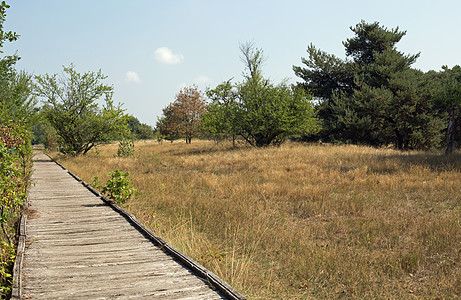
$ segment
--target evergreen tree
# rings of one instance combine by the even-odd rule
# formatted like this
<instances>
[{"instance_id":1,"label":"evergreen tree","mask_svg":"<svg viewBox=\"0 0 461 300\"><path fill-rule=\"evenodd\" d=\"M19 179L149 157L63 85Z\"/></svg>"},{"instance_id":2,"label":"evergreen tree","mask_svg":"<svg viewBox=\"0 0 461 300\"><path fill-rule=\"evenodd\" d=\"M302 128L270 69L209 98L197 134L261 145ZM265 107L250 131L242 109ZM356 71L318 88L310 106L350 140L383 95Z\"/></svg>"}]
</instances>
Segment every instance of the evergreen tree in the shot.
<instances>
[{"instance_id":1,"label":"evergreen tree","mask_svg":"<svg viewBox=\"0 0 461 300\"><path fill-rule=\"evenodd\" d=\"M446 154L451 154L456 146L456 142L461 143L461 129L456 126L459 122L461 103L461 67L457 65L450 69L446 66L442 66L442 71L431 78L435 81L439 80L440 84L439 88L439 92L436 98L438 106L441 112L445 112L447 114L446 121Z\"/></svg>"},{"instance_id":2,"label":"evergreen tree","mask_svg":"<svg viewBox=\"0 0 461 300\"><path fill-rule=\"evenodd\" d=\"M397 50L396 45L407 32L397 29L390 29L380 26L378 22L368 24L363 21L350 29L355 33L354 37L348 39L343 43L347 57L344 61L314 49L312 45L308 48L309 58L302 61L308 68L294 67L295 74L305 80L301 85L313 91L314 95L319 98L319 115L322 119L324 127L322 134L325 139L373 145L384 145L393 144L400 149L424 149L438 146L441 140L442 120L433 107L434 90L430 83L425 80L425 73L411 68L419 55L405 55ZM322 86L321 77L329 79L328 84Z\"/></svg>"}]
</instances>

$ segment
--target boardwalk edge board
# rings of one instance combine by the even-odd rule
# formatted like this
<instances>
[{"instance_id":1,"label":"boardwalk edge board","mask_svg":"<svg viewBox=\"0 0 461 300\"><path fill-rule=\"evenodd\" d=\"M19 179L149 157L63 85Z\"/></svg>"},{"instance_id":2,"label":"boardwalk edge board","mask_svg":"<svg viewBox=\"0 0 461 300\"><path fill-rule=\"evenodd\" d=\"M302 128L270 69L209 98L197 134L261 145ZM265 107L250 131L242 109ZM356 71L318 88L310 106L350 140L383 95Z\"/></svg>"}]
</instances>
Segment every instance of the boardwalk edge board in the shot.
<instances>
[{"instance_id":1,"label":"boardwalk edge board","mask_svg":"<svg viewBox=\"0 0 461 300\"><path fill-rule=\"evenodd\" d=\"M244 300L247 298L241 294L215 274L207 269L199 263L178 250L158 236L142 223L133 215L118 205L113 201L104 196L97 190L74 174L47 154L48 157L54 162L85 187L121 215L144 235L155 244L161 247L161 249L176 259L198 276L210 283L215 288L228 298L234 300ZM11 298L15 300L20 298Z\"/></svg>"},{"instance_id":2,"label":"boardwalk edge board","mask_svg":"<svg viewBox=\"0 0 461 300\"><path fill-rule=\"evenodd\" d=\"M26 225L27 217L26 213L23 213L20 219L18 244L16 254L15 262L13 268L13 282L11 294L11 299L21 299L21 273L25 248L26 229ZM25 205L27 205L27 201L26 203Z\"/></svg>"}]
</instances>

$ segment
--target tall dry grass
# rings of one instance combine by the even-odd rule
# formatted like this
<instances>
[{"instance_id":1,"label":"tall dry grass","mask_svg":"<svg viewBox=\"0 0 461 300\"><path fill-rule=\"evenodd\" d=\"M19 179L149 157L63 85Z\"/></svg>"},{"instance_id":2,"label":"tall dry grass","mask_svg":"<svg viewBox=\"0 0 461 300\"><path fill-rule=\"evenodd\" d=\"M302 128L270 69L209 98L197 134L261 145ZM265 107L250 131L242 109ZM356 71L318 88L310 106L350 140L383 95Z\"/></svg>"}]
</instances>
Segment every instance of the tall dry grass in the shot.
<instances>
[{"instance_id":1,"label":"tall dry grass","mask_svg":"<svg viewBox=\"0 0 461 300\"><path fill-rule=\"evenodd\" d=\"M288 143L279 148L256 149L244 147L233 149L227 144L217 145L211 142L196 141L189 145L182 143L137 143L134 158L116 158L117 145L108 145L101 148L101 153L74 158L59 158L61 163L89 183L96 175L105 183L109 172L118 169L130 172L135 186L141 194L127 205L128 209L160 236L201 263L251 299L333 299L337 298L388 299L449 299L461 297L461 155L457 154L447 157L437 153L409 152L354 146L309 145Z\"/></svg>"}]
</instances>

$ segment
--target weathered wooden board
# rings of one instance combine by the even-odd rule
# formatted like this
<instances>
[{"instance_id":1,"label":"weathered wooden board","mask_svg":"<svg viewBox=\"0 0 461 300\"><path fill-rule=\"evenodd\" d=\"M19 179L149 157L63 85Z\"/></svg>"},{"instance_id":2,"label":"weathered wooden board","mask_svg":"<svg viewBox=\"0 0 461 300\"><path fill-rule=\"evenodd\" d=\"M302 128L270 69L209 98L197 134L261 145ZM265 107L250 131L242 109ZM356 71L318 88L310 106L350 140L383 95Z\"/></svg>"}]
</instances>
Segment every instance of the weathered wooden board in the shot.
<instances>
[{"instance_id":1,"label":"weathered wooden board","mask_svg":"<svg viewBox=\"0 0 461 300\"><path fill-rule=\"evenodd\" d=\"M205 299L226 299L206 282L156 246L123 217L91 192L45 155L40 154L35 157L33 180L34 184L29 191L29 213L27 221L26 239L21 276L21 299Z\"/></svg>"}]
</instances>

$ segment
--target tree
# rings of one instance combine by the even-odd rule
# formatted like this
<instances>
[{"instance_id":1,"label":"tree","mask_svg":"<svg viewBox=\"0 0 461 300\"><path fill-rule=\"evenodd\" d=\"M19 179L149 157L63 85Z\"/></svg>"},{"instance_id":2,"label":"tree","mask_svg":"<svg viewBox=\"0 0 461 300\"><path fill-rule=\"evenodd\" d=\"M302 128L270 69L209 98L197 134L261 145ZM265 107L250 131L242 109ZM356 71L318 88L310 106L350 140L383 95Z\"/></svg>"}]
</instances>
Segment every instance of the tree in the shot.
<instances>
[{"instance_id":1,"label":"tree","mask_svg":"<svg viewBox=\"0 0 461 300\"><path fill-rule=\"evenodd\" d=\"M7 41L11 42L16 41L19 37L19 35L14 32L10 31L6 32L3 29L3 23L5 22L6 18L6 9L10 7L11 6L7 5L5 1L0 2L0 48L2 48L5 41ZM0 54L4 52L0 50Z\"/></svg>"},{"instance_id":2,"label":"tree","mask_svg":"<svg viewBox=\"0 0 461 300\"><path fill-rule=\"evenodd\" d=\"M348 63L335 56L322 51L316 48L314 45L310 44L307 49L309 59L301 58L302 62L307 67L292 66L296 76L301 78L305 81L298 84L307 91L312 92L315 97L322 100L327 101L331 99L333 92L343 92L350 93L354 85L352 68Z\"/></svg>"},{"instance_id":3,"label":"tree","mask_svg":"<svg viewBox=\"0 0 461 300\"><path fill-rule=\"evenodd\" d=\"M126 133L125 121L126 117L120 103L117 107L112 101L113 87L102 83L106 77L100 72L87 72L80 75L72 64L68 67L63 67L64 72L62 76L50 75L36 76L35 92L38 96L43 97L45 117L55 129L59 137L60 149L62 153L74 155L84 154L98 144ZM102 97L105 103L101 109L96 102Z\"/></svg>"},{"instance_id":4,"label":"tree","mask_svg":"<svg viewBox=\"0 0 461 300\"><path fill-rule=\"evenodd\" d=\"M6 55L0 59L0 123L5 123L9 121L19 122L30 128L36 112L36 102L32 94L32 76L24 72L17 72L14 68L15 63L20 59L18 55ZM4 53L1 49L4 43L16 41L20 36L16 33L11 31L5 32L3 26L6 19L6 9L10 7L3 0L0 4L0 53Z\"/></svg>"},{"instance_id":5,"label":"tree","mask_svg":"<svg viewBox=\"0 0 461 300\"><path fill-rule=\"evenodd\" d=\"M293 67L295 74L304 80L299 86L309 89L319 101L319 115L324 125L322 136L328 140L336 140L373 145L384 145L393 144L400 149L424 149L438 146L441 138L442 122L433 105L432 98L434 94L433 85L425 80L425 73L411 68L419 55L406 55L396 50L396 45L407 32L397 29L387 29L376 22L369 24L363 21L350 29L356 34L344 42L347 59L342 60L315 49L312 45L308 47L309 59L302 59L307 68Z\"/></svg>"},{"instance_id":6,"label":"tree","mask_svg":"<svg viewBox=\"0 0 461 300\"><path fill-rule=\"evenodd\" d=\"M32 76L23 71L17 73L14 69L8 70L0 71L0 121L5 122L11 120L21 123L30 128L36 123L38 110L36 106L37 102L33 94L33 89Z\"/></svg>"},{"instance_id":7,"label":"tree","mask_svg":"<svg viewBox=\"0 0 461 300\"><path fill-rule=\"evenodd\" d=\"M156 123L156 131L164 138L172 142L177 139L181 137L180 135L178 126L176 126L176 122L174 110L171 103L161 111L164 113L159 117Z\"/></svg>"},{"instance_id":8,"label":"tree","mask_svg":"<svg viewBox=\"0 0 461 300\"><path fill-rule=\"evenodd\" d=\"M126 122L127 120L127 125L133 139L139 139L143 140L152 139L154 136L154 131L152 127L147 124L141 123L136 117L132 116L128 116Z\"/></svg>"},{"instance_id":9,"label":"tree","mask_svg":"<svg viewBox=\"0 0 461 300\"><path fill-rule=\"evenodd\" d=\"M180 90L176 97L175 101L171 103L165 108L163 110L163 116L158 119L156 127L161 134L173 139L179 137L184 137L187 144L191 143L192 138L197 136L201 131L201 126L200 124L202 115L205 113L206 107L206 100L196 86L191 87L186 87Z\"/></svg>"},{"instance_id":10,"label":"tree","mask_svg":"<svg viewBox=\"0 0 461 300\"><path fill-rule=\"evenodd\" d=\"M206 112L202 117L201 124L205 131L217 140L219 140L228 137L232 137L233 144L235 147L235 138L238 133L237 130L237 121L234 119L235 115L234 113L236 109L236 97L231 80L229 80L220 84L214 89L208 89L206 93L211 102L207 105Z\"/></svg>"},{"instance_id":11,"label":"tree","mask_svg":"<svg viewBox=\"0 0 461 300\"><path fill-rule=\"evenodd\" d=\"M430 78L434 80L440 79L440 91L436 98L438 103L440 106L442 111L448 112L447 128L446 133L446 148L445 153L450 155L455 147L455 137L457 121L457 114L459 116L459 111L461 107L461 67L457 65L450 69L446 66L442 66L442 71L438 74L437 79L433 78Z\"/></svg>"},{"instance_id":12,"label":"tree","mask_svg":"<svg viewBox=\"0 0 461 300\"><path fill-rule=\"evenodd\" d=\"M273 144L278 145L285 141L288 136L296 134L307 134L315 132L319 128L310 97L300 88L290 86L283 82L276 86L262 76L262 65L264 61L263 50L256 48L252 43L240 44L241 58L245 65L244 81L232 86L229 81L219 85L215 90L210 90L208 94L212 101L208 113L204 118L206 127L219 132L242 136L251 146L261 147Z\"/></svg>"}]
</instances>

